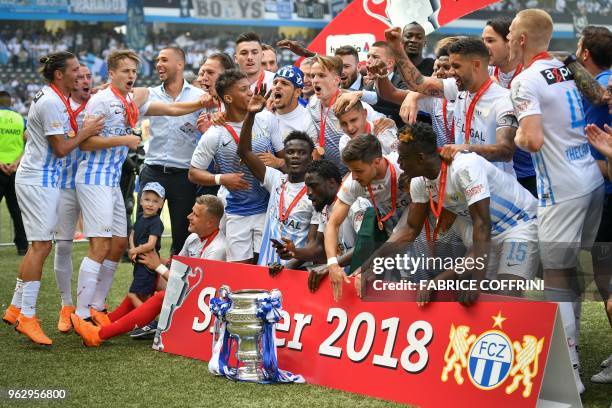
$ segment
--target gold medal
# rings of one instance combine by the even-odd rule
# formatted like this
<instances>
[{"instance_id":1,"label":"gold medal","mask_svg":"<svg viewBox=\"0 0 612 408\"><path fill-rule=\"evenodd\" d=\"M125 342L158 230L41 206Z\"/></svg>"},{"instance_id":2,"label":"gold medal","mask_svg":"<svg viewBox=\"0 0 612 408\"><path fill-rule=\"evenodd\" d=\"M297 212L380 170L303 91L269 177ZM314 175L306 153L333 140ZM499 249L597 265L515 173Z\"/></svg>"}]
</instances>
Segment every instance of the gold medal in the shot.
<instances>
[{"instance_id":1,"label":"gold medal","mask_svg":"<svg viewBox=\"0 0 612 408\"><path fill-rule=\"evenodd\" d=\"M324 147L320 146L316 148L317 151L320 156L324 156L325 155L325 151Z\"/></svg>"},{"instance_id":2,"label":"gold medal","mask_svg":"<svg viewBox=\"0 0 612 408\"><path fill-rule=\"evenodd\" d=\"M76 132L72 129L71 128L68 132L68 137L70 138L74 138L76 136Z\"/></svg>"},{"instance_id":3,"label":"gold medal","mask_svg":"<svg viewBox=\"0 0 612 408\"><path fill-rule=\"evenodd\" d=\"M384 226L382 221L380 220L378 220L378 227L380 231L383 231L384 230Z\"/></svg>"}]
</instances>

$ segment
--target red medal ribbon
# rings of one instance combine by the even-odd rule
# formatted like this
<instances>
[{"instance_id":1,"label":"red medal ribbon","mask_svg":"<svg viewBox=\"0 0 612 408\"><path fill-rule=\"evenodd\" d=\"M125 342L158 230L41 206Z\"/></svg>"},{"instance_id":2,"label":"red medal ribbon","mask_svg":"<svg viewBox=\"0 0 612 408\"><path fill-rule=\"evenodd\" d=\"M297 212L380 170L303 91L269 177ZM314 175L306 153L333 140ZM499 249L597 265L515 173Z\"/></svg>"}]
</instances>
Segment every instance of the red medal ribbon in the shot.
<instances>
[{"instance_id":1,"label":"red medal ribbon","mask_svg":"<svg viewBox=\"0 0 612 408\"><path fill-rule=\"evenodd\" d=\"M206 249L214 240L218 234L220 229L216 228L210 235L199 239L202 243L205 239L207 241L206 242L200 251L199 256L197 257L201 258L203 253Z\"/></svg>"},{"instance_id":2,"label":"red medal ribbon","mask_svg":"<svg viewBox=\"0 0 612 408\"><path fill-rule=\"evenodd\" d=\"M259 77L257 82L256 89L256 93L259 93L261 89L263 82L265 78L265 70L262 69Z\"/></svg>"},{"instance_id":3,"label":"red medal ribbon","mask_svg":"<svg viewBox=\"0 0 612 408\"><path fill-rule=\"evenodd\" d=\"M516 68L512 77L509 83L507 88L510 89L511 84L515 77L522 71L523 67L523 65L522 64L518 64ZM502 85L501 84L499 78L499 67L496 66L494 72L494 76L497 80L498 84Z\"/></svg>"},{"instance_id":4,"label":"red medal ribbon","mask_svg":"<svg viewBox=\"0 0 612 408\"><path fill-rule=\"evenodd\" d=\"M77 119L78 115L85 107L86 103L82 103L76 111L73 111L69 101L59 90L54 84L50 84L50 88L56 93L63 103L65 105L69 118L70 125L75 134L78 132L78 124Z\"/></svg>"},{"instance_id":5,"label":"red medal ribbon","mask_svg":"<svg viewBox=\"0 0 612 408\"><path fill-rule=\"evenodd\" d=\"M284 197L286 182L284 182L281 187L281 190L279 202L279 218L281 222L285 222L288 218L293 209L299 201L305 194L307 190L307 186L303 186L299 192L294 198L290 204L286 212L283 212L284 206Z\"/></svg>"},{"instance_id":6,"label":"red medal ribbon","mask_svg":"<svg viewBox=\"0 0 612 408\"><path fill-rule=\"evenodd\" d=\"M427 240L435 244L437 237L439 229L439 219L443 209L443 205L446 186L448 166L446 162L442 161L441 164L439 185L438 188L438 201L436 204L433 199L433 194L431 190L429 191L430 197L430 208L436 219L436 225L433 234L433 238L431 235L429 221L426 217L425 222Z\"/></svg>"},{"instance_id":7,"label":"red medal ribbon","mask_svg":"<svg viewBox=\"0 0 612 408\"><path fill-rule=\"evenodd\" d=\"M226 123L226 124L223 125L225 129L229 132L235 141L236 145L238 145L240 140L238 135L236 131L234 130L232 126L231 126Z\"/></svg>"},{"instance_id":8,"label":"red medal ribbon","mask_svg":"<svg viewBox=\"0 0 612 408\"><path fill-rule=\"evenodd\" d=\"M391 175L391 195L392 207L390 211L381 219L377 208L376 201L370 184L367 187L370 196L378 223L378 226L381 231L384 229L383 223L387 221L396 211L397 189L397 184L396 171L393 165L385 157L385 160L388 164Z\"/></svg>"},{"instance_id":9,"label":"red medal ribbon","mask_svg":"<svg viewBox=\"0 0 612 408\"><path fill-rule=\"evenodd\" d=\"M325 126L329 111L333 105L340 91L338 88L335 93L330 100L330 101L324 116L323 111L323 106L321 103L320 118L320 130L319 143L320 147L325 147Z\"/></svg>"},{"instance_id":10,"label":"red medal ribbon","mask_svg":"<svg viewBox=\"0 0 612 408\"><path fill-rule=\"evenodd\" d=\"M543 51L534 56L530 61L525 68L526 69L530 67L534 62L538 60L547 59L551 58L551 56L547 51Z\"/></svg>"},{"instance_id":11,"label":"red medal ribbon","mask_svg":"<svg viewBox=\"0 0 612 408\"><path fill-rule=\"evenodd\" d=\"M131 129L134 129L138 120L139 114L138 108L133 98L129 103L127 100L115 87L111 85L110 88L116 97L121 101L123 106L125 110L126 119Z\"/></svg>"},{"instance_id":12,"label":"red medal ribbon","mask_svg":"<svg viewBox=\"0 0 612 408\"><path fill-rule=\"evenodd\" d=\"M371 132L371 126L369 122L367 121L366 120L365 134L370 134Z\"/></svg>"},{"instance_id":13,"label":"red medal ribbon","mask_svg":"<svg viewBox=\"0 0 612 408\"><path fill-rule=\"evenodd\" d=\"M81 112L85 109L87 102L84 102L79 105L79 107L74 111L75 119L76 119Z\"/></svg>"},{"instance_id":14,"label":"red medal ribbon","mask_svg":"<svg viewBox=\"0 0 612 408\"><path fill-rule=\"evenodd\" d=\"M470 144L471 125L475 108L478 101L493 83L492 79L489 77L487 81L483 84L474 97L469 106L466 114L465 131L465 143Z\"/></svg>"}]
</instances>

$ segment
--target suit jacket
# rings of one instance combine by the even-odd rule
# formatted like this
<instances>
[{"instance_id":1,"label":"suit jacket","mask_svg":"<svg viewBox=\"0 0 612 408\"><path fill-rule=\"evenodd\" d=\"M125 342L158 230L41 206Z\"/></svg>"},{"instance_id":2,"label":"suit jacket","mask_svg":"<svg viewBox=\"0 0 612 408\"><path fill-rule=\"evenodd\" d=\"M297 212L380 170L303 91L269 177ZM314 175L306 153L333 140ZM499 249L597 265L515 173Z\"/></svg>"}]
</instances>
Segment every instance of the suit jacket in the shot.
<instances>
[{"instance_id":1,"label":"suit jacket","mask_svg":"<svg viewBox=\"0 0 612 408\"><path fill-rule=\"evenodd\" d=\"M394 103L389 101L385 100L379 95L378 98L378 102L372 106L376 111L380 112L394 120L398 128L404 126L404 123L399 115L400 105ZM399 72L396 67L391 78L391 82L396 88L403 89L408 89ZM366 90L371 91L375 91L373 83L363 88Z\"/></svg>"}]
</instances>

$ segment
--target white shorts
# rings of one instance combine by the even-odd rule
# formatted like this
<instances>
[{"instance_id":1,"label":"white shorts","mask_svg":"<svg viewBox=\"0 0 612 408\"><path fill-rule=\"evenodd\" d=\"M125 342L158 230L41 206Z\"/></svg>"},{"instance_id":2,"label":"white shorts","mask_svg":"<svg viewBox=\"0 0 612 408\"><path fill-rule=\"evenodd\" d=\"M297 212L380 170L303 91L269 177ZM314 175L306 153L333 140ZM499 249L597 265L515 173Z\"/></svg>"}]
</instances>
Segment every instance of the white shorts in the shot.
<instances>
[{"instance_id":1,"label":"white shorts","mask_svg":"<svg viewBox=\"0 0 612 408\"><path fill-rule=\"evenodd\" d=\"M83 217L83 232L86 237L127 237L127 224L126 211L122 194L119 187L112 187L80 184L76 184L77 197L80 204Z\"/></svg>"},{"instance_id":2,"label":"white shorts","mask_svg":"<svg viewBox=\"0 0 612 408\"><path fill-rule=\"evenodd\" d=\"M53 240L58 218L58 211L60 199L60 192L58 188L20 184L16 183L15 188L25 230L28 241L51 241Z\"/></svg>"},{"instance_id":3,"label":"white shorts","mask_svg":"<svg viewBox=\"0 0 612 408\"><path fill-rule=\"evenodd\" d=\"M595 241L601 220L605 190L603 186L586 195L547 207L538 207L538 218L539 228L538 235L543 269L563 269L576 267L578 262L578 256L580 249L590 250Z\"/></svg>"},{"instance_id":4,"label":"white shorts","mask_svg":"<svg viewBox=\"0 0 612 408\"><path fill-rule=\"evenodd\" d=\"M491 247L489 252L486 279L495 279L500 275L514 275L528 280L533 279L537 270L539 261L538 252L538 223L536 218L532 220L518 225L498 235L491 238ZM472 233L473 229L471 223L465 222L464 217L457 217L454 227L468 249L472 244Z\"/></svg>"},{"instance_id":5,"label":"white shorts","mask_svg":"<svg viewBox=\"0 0 612 408\"><path fill-rule=\"evenodd\" d=\"M539 264L538 247L538 227L537 218L510 229L492 239L489 255L486 279L496 279L501 275L512 275L520 277L526 280L530 280L534 278Z\"/></svg>"},{"instance_id":6,"label":"white shorts","mask_svg":"<svg viewBox=\"0 0 612 408\"><path fill-rule=\"evenodd\" d=\"M73 240L77 222L81 211L77 195L76 189L60 189L60 200L57 224L55 234L55 240Z\"/></svg>"},{"instance_id":7,"label":"white shorts","mask_svg":"<svg viewBox=\"0 0 612 408\"><path fill-rule=\"evenodd\" d=\"M246 216L227 214L226 219L227 261L238 261L253 258L254 253L258 252L261 247L262 235L266 217L266 213Z\"/></svg>"}]
</instances>

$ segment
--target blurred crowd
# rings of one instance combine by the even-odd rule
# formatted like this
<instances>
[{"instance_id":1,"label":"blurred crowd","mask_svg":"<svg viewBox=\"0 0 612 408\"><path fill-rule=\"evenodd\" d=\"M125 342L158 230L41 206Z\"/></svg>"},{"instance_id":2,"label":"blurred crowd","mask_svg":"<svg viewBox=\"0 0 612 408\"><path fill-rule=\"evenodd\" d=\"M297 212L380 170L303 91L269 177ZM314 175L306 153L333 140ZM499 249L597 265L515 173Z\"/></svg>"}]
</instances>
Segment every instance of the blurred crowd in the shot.
<instances>
[{"instance_id":1,"label":"blurred crowd","mask_svg":"<svg viewBox=\"0 0 612 408\"><path fill-rule=\"evenodd\" d=\"M81 26L74 28L61 29L54 32L47 31L42 27L34 29L13 29L7 26L0 28L0 70L4 67L17 72L35 73L41 56L60 51L69 51L78 55L79 60L87 64L92 73L96 84L107 79L108 69L105 61L111 50L127 48L124 35L112 28L104 29L97 25L91 26ZM142 60L140 78L156 77L155 64L155 57L161 49L171 45L177 45L186 51L186 72L191 71L195 76L203 60L214 53L223 52L234 55L234 33L227 31L208 32L200 30L192 32L183 30L179 31L171 31L161 30L156 33L149 31L147 45L138 55ZM32 98L44 85L37 74L16 76L0 79L0 90L9 92L14 97L14 109L20 113L26 115ZM278 58L280 65L291 61L291 53L286 50L279 52ZM263 41L272 44L287 37L283 35L263 35ZM306 44L313 39L305 33L300 32L291 38Z\"/></svg>"},{"instance_id":2,"label":"blurred crowd","mask_svg":"<svg viewBox=\"0 0 612 408\"><path fill-rule=\"evenodd\" d=\"M529 8L541 8L553 13L564 13L571 14L582 13L608 15L612 13L612 3L608 0L502 0L488 7L489 10L496 11L504 11L513 12Z\"/></svg>"}]
</instances>

